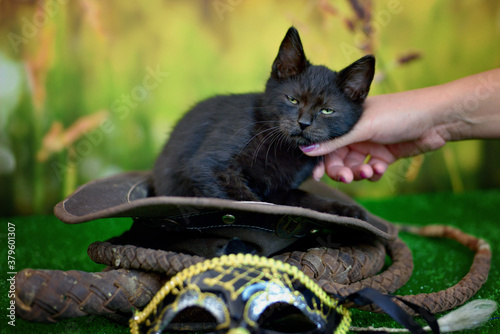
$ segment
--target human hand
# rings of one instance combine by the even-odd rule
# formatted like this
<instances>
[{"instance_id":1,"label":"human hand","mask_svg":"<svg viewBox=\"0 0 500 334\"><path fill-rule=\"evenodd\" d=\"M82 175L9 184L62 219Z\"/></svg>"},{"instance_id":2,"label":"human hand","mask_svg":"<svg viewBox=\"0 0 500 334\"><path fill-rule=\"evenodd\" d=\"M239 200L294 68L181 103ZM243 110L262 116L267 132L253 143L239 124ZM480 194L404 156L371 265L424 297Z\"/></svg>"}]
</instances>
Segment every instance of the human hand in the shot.
<instances>
[{"instance_id":1,"label":"human hand","mask_svg":"<svg viewBox=\"0 0 500 334\"><path fill-rule=\"evenodd\" d=\"M412 98L407 94L401 93L377 96L367 99L363 115L353 129L345 135L327 142L312 145L308 147L301 147L304 153L313 156L324 156L323 162L317 166L313 173L315 179L321 178L325 173L332 179L347 183L357 180L367 179L373 181L379 180L386 171L389 165L401 158L413 156L439 148L446 143L446 134L443 127L437 126L428 112L414 109L402 109L408 107L401 104L401 100Z\"/></svg>"},{"instance_id":2,"label":"human hand","mask_svg":"<svg viewBox=\"0 0 500 334\"><path fill-rule=\"evenodd\" d=\"M313 173L313 177L318 180L326 173L332 179L345 183L349 183L355 180L367 179L373 181L378 181L385 172L390 164L397 160L391 151L385 146L370 142L363 142L341 147L325 155L323 160L315 169Z\"/></svg>"},{"instance_id":3,"label":"human hand","mask_svg":"<svg viewBox=\"0 0 500 334\"><path fill-rule=\"evenodd\" d=\"M318 179L325 173L335 180L347 183L357 180L368 179L376 182L385 173L389 165L401 158L413 156L440 148L448 141L483 138L500 139L500 88L500 69L494 69L440 85L402 92L370 97L365 101L363 114L352 130L345 135L330 141L301 148L304 153L311 156L324 156L324 161L313 171L313 177ZM471 100L474 104L471 108Z\"/></svg>"}]
</instances>

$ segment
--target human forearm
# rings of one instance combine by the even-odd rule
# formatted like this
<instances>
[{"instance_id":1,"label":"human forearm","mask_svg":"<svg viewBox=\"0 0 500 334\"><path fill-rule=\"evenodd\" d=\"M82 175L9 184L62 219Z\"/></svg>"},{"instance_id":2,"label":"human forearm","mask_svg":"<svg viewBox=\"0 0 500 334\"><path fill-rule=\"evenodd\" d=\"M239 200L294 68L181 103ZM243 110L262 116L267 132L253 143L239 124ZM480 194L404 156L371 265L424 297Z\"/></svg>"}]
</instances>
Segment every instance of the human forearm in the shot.
<instances>
[{"instance_id":1,"label":"human forearm","mask_svg":"<svg viewBox=\"0 0 500 334\"><path fill-rule=\"evenodd\" d=\"M496 69L467 77L436 87L439 98L437 102L437 106L442 109L440 115L435 121L438 130L447 141L474 139L500 138L500 69Z\"/></svg>"}]
</instances>

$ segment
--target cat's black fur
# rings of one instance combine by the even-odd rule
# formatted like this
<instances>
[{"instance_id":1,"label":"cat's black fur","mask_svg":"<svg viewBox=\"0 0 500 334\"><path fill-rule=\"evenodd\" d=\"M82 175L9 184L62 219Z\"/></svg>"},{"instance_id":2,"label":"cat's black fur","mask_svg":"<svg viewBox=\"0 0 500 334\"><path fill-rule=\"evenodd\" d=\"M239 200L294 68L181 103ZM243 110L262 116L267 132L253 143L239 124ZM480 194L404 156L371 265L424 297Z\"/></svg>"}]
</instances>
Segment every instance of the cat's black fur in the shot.
<instances>
[{"instance_id":1,"label":"cat's black fur","mask_svg":"<svg viewBox=\"0 0 500 334\"><path fill-rule=\"evenodd\" d=\"M323 66L312 66L305 56L298 32L293 26L288 31L281 45L264 93L217 96L201 102L186 114L176 126L162 152L157 159L154 169L154 184L156 195L210 197L249 201L263 201L307 207L321 211L364 218L364 213L359 208L323 199L296 189L312 172L321 158L305 156L298 146L325 141L345 134L354 126L362 112L362 104L366 97L374 74L374 57L366 56L339 72L334 72Z\"/></svg>"}]
</instances>

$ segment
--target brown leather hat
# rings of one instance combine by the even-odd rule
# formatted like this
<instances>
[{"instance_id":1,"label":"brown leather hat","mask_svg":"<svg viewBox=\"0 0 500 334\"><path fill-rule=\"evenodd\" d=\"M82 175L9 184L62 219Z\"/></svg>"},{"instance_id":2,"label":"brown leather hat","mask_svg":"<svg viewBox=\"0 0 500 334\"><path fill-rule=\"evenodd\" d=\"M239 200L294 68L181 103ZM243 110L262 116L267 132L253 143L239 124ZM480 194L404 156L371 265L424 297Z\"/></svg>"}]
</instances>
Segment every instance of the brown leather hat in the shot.
<instances>
[{"instance_id":1,"label":"brown leather hat","mask_svg":"<svg viewBox=\"0 0 500 334\"><path fill-rule=\"evenodd\" d=\"M151 171L138 171L125 173L93 181L83 185L55 207L54 212L59 219L68 224L82 223L101 218L118 217L129 217L160 226L168 230L223 230L241 228L271 232L282 238L301 236L319 228L344 229L352 229L353 233L370 234L382 240L394 240L397 236L397 228L387 221L368 212L368 221L353 218L318 212L310 209L259 202L243 202L213 198L155 196L152 190ZM311 180L306 182L302 189L351 204L355 202L345 194L322 183Z\"/></svg>"}]
</instances>

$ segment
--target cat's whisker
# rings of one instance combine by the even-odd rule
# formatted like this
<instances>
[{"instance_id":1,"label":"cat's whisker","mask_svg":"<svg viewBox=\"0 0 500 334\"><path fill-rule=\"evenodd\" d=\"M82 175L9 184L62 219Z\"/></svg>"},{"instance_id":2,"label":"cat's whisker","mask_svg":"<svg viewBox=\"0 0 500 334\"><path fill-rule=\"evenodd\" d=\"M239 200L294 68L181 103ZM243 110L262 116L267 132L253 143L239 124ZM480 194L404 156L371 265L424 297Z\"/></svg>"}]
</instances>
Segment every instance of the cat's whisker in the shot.
<instances>
[{"instance_id":1,"label":"cat's whisker","mask_svg":"<svg viewBox=\"0 0 500 334\"><path fill-rule=\"evenodd\" d=\"M255 152L254 153L254 157L256 157L258 153L267 140L271 138L276 134L280 132L279 127L275 127L272 131L265 136L259 144Z\"/></svg>"},{"instance_id":2,"label":"cat's whisker","mask_svg":"<svg viewBox=\"0 0 500 334\"><path fill-rule=\"evenodd\" d=\"M258 144L256 149L252 154L251 164L253 167L254 162L258 161L257 160L257 155L261 147L264 143L270 134L271 135L277 129L275 128L270 128L272 129L267 129L269 130L259 132L258 134L253 137L252 136L252 140L254 138L259 134L261 134L265 132L270 131L270 133L266 134L263 138ZM250 142L251 141L247 142L250 143Z\"/></svg>"},{"instance_id":3,"label":"cat's whisker","mask_svg":"<svg viewBox=\"0 0 500 334\"><path fill-rule=\"evenodd\" d=\"M261 124L271 123L275 124L277 122L273 121L255 121L244 125L237 130L237 131L232 134L231 138L232 138L238 134L241 131L250 127L252 127L256 125L257 124Z\"/></svg>"},{"instance_id":4,"label":"cat's whisker","mask_svg":"<svg viewBox=\"0 0 500 334\"><path fill-rule=\"evenodd\" d=\"M252 141L253 140L260 135L261 135L267 132L271 131L271 134L274 130L278 130L279 132L279 126L276 126L269 128L256 133L256 134L249 139L242 147L238 153L237 156L241 156L240 155L242 152ZM263 139L259 146L264 142L266 138L269 134L266 134Z\"/></svg>"},{"instance_id":5,"label":"cat's whisker","mask_svg":"<svg viewBox=\"0 0 500 334\"><path fill-rule=\"evenodd\" d=\"M275 133L276 135L271 141L267 150L265 160L265 164L267 167L267 163L269 152L274 143L280 140L280 138L283 133L281 131L277 133ZM276 144L275 146L275 158L276 156Z\"/></svg>"},{"instance_id":6,"label":"cat's whisker","mask_svg":"<svg viewBox=\"0 0 500 334\"><path fill-rule=\"evenodd\" d=\"M268 139L273 137L276 134L280 132L281 132L278 126L277 126L272 129L275 131L272 131L265 136L259 144L253 155L252 160L252 166L254 162L257 162L258 153L262 147Z\"/></svg>"},{"instance_id":7,"label":"cat's whisker","mask_svg":"<svg viewBox=\"0 0 500 334\"><path fill-rule=\"evenodd\" d=\"M277 148L279 148L281 146L283 133L281 132L282 133L278 134L276 142L277 142L275 146L274 144L274 157L277 161Z\"/></svg>"},{"instance_id":8,"label":"cat's whisker","mask_svg":"<svg viewBox=\"0 0 500 334\"><path fill-rule=\"evenodd\" d=\"M282 148L283 144L287 143L287 136L282 132L281 132L279 137L280 137L278 144L278 145L275 146L275 157L277 160L277 153L276 148Z\"/></svg>"},{"instance_id":9,"label":"cat's whisker","mask_svg":"<svg viewBox=\"0 0 500 334\"><path fill-rule=\"evenodd\" d=\"M242 150L255 138L260 135L261 135L266 132L271 131L279 127L280 126L275 126L258 132L253 136L243 145ZM240 152L241 154L241 149Z\"/></svg>"}]
</instances>

